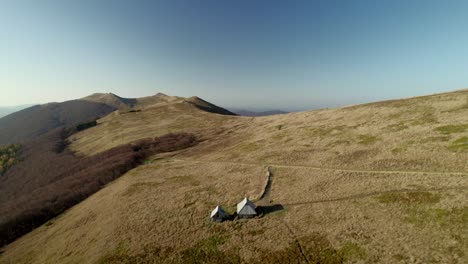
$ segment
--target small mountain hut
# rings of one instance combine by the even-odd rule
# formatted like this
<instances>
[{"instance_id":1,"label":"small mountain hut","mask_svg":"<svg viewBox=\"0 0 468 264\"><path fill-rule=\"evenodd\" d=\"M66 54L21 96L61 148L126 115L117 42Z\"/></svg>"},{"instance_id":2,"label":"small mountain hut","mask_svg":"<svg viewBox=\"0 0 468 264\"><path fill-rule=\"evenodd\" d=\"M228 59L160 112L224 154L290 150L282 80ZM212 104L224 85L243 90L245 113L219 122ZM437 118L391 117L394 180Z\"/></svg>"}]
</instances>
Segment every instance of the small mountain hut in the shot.
<instances>
[{"instance_id":1,"label":"small mountain hut","mask_svg":"<svg viewBox=\"0 0 468 264\"><path fill-rule=\"evenodd\" d=\"M227 215L223 209L218 205L211 213L210 216L211 220L215 222L221 222L227 218Z\"/></svg>"},{"instance_id":2,"label":"small mountain hut","mask_svg":"<svg viewBox=\"0 0 468 264\"><path fill-rule=\"evenodd\" d=\"M256 216L257 214L255 208L255 206L247 197L237 205L237 214L239 218L252 218Z\"/></svg>"}]
</instances>

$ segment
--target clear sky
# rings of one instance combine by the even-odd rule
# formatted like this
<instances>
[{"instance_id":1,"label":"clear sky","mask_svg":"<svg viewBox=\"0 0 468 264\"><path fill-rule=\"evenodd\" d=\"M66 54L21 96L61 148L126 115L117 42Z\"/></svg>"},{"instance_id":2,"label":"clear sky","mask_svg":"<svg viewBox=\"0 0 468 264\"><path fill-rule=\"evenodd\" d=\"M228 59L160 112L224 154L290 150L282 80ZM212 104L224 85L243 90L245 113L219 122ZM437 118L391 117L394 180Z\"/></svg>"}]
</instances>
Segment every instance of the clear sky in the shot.
<instances>
[{"instance_id":1,"label":"clear sky","mask_svg":"<svg viewBox=\"0 0 468 264\"><path fill-rule=\"evenodd\" d=\"M172 95L187 96L196 95L221 106L257 109L275 109L298 110L341 105L449 91L468 87L468 1L393 0L351 1L346 0L306 1L242 1L191 1L169 0L165 1L51 0L4 0L0 7L0 105L12 105L61 101L83 97L94 92L112 92L124 97L140 97L162 92Z\"/></svg>"}]
</instances>

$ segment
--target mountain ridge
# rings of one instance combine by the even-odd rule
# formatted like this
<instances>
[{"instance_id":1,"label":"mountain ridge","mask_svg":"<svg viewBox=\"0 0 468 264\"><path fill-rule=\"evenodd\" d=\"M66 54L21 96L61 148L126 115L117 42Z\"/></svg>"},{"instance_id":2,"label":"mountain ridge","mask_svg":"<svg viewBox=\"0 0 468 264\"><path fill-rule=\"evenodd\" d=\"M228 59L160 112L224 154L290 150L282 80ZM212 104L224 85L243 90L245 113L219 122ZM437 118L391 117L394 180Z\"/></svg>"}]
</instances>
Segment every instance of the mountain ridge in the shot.
<instances>
[{"instance_id":1,"label":"mountain ridge","mask_svg":"<svg viewBox=\"0 0 468 264\"><path fill-rule=\"evenodd\" d=\"M100 118L117 110L123 112L127 112L133 109L140 110L159 106L167 104L174 104L186 102L203 111L224 115L234 115L234 113L206 101L198 97L194 97L186 98L174 96L169 96L162 93L158 93L152 96L137 98L124 98L112 93L95 93L80 99L61 102L52 102L40 105L32 106L10 114L0 119L0 145L16 143L32 139L56 128L76 125L83 122L88 122Z\"/></svg>"}]
</instances>

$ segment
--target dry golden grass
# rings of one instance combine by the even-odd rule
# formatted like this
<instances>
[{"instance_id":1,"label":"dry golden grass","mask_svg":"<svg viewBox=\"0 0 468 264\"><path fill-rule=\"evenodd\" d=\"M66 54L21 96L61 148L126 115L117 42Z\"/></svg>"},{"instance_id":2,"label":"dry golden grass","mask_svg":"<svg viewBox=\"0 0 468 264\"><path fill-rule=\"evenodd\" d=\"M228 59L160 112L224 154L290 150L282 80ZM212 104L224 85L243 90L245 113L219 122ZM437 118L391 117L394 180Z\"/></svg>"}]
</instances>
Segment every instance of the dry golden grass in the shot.
<instances>
[{"instance_id":1,"label":"dry golden grass","mask_svg":"<svg viewBox=\"0 0 468 264\"><path fill-rule=\"evenodd\" d=\"M453 93L340 108L257 118L236 117L208 114L178 100L130 114L115 113L99 120L99 125L74 136L71 148L83 155L92 154L137 139L173 132L184 131L194 133L205 140L192 149L153 158L145 165L133 170L56 219L7 246L0 258L0 263L286 263L467 263L468 252L468 153L464 147L453 149L468 133L461 128L446 134L440 127L466 125L468 90ZM266 165L272 165L273 181L269 199L285 208L255 219L214 224L207 219L210 212L219 202L228 212L232 212L245 194L256 200L264 190Z\"/></svg>"},{"instance_id":2,"label":"dry golden grass","mask_svg":"<svg viewBox=\"0 0 468 264\"><path fill-rule=\"evenodd\" d=\"M418 98L384 102L345 108L322 110L256 118L224 116L205 113L182 101L176 101L150 108L146 108L141 112L126 114L114 113L100 120L98 126L78 134L72 138L72 149L83 154L91 154L142 138L173 132L184 131L194 133L208 140L186 154L201 159L264 163L275 163L318 166L323 167L387 170L468 171L468 165L464 161L468 156L468 152L459 139L468 136L468 130L451 128L462 128L467 124L466 115L468 108L460 110L468 99L467 90L454 93L450 93Z\"/></svg>"}]
</instances>

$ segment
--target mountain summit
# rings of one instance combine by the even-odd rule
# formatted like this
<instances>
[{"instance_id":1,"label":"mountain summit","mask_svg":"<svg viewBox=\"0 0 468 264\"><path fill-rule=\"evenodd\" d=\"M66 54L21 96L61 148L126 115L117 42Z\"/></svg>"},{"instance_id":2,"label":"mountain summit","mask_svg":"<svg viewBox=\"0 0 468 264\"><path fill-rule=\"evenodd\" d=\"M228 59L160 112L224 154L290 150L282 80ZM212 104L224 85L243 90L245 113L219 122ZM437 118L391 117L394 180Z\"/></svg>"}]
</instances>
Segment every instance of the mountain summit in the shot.
<instances>
[{"instance_id":1,"label":"mountain summit","mask_svg":"<svg viewBox=\"0 0 468 264\"><path fill-rule=\"evenodd\" d=\"M113 107L117 109L121 109L133 107L136 103L136 99L132 99L124 98L118 96L112 93L95 93L91 95L83 98L82 99L82 100L87 101L98 103L102 103Z\"/></svg>"}]
</instances>

